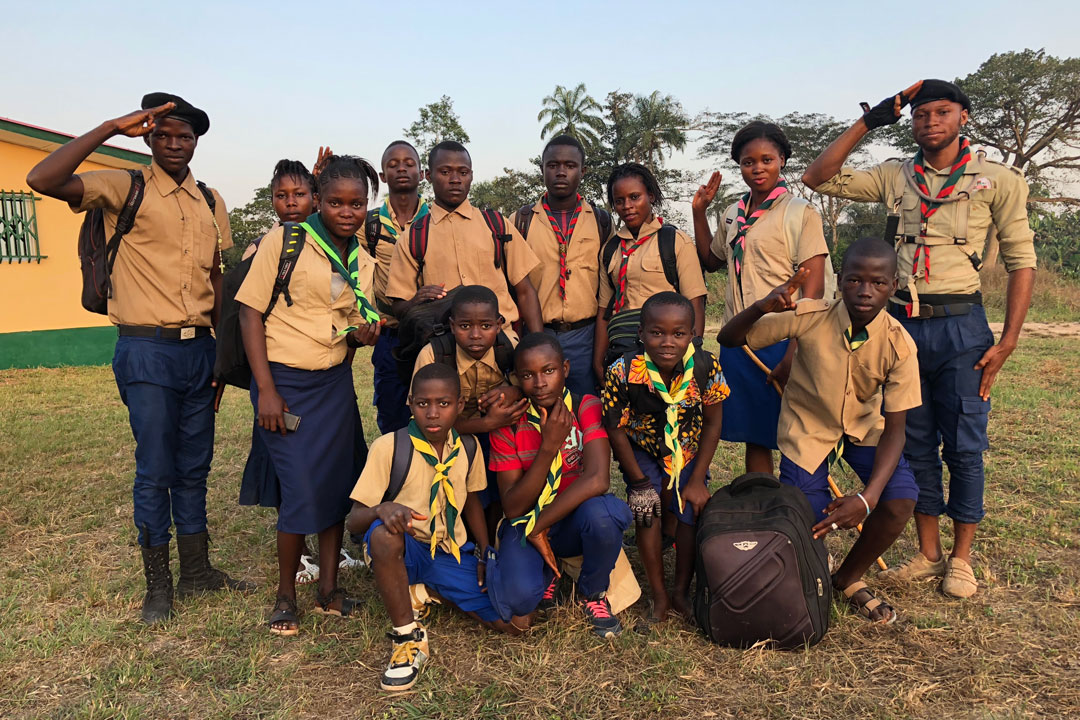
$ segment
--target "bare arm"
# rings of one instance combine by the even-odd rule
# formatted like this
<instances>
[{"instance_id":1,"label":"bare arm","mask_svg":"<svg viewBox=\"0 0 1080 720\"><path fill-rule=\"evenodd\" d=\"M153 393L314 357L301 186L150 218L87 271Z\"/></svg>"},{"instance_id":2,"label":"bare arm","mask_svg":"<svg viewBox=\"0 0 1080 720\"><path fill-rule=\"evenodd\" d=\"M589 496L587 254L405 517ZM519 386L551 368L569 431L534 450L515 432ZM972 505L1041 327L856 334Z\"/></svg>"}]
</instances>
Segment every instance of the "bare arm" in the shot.
<instances>
[{"instance_id":1,"label":"bare arm","mask_svg":"<svg viewBox=\"0 0 1080 720\"><path fill-rule=\"evenodd\" d=\"M239 317L244 348L259 394L257 417L260 426L272 432L286 433L283 413L289 409L277 391L269 366L266 346L265 329L260 312L249 306L241 304Z\"/></svg>"},{"instance_id":2,"label":"bare arm","mask_svg":"<svg viewBox=\"0 0 1080 720\"><path fill-rule=\"evenodd\" d=\"M793 310L795 306L793 296L805 280L810 271L805 268L800 268L788 282L776 288L767 296L757 301L739 313L723 326L718 334L717 340L725 347L739 347L745 344L747 334L754 323L767 313Z\"/></svg>"},{"instance_id":3,"label":"bare arm","mask_svg":"<svg viewBox=\"0 0 1080 720\"><path fill-rule=\"evenodd\" d=\"M694 331L696 337L702 337L704 333L705 321L705 302L706 296L699 296L691 301L694 307L695 316Z\"/></svg>"},{"instance_id":4,"label":"bare arm","mask_svg":"<svg viewBox=\"0 0 1080 720\"><path fill-rule=\"evenodd\" d=\"M860 118L827 147L807 168L802 177L802 182L812 189L815 189L838 173L842 168L844 162L858 143L869 131L862 118Z\"/></svg>"},{"instance_id":5,"label":"bare arm","mask_svg":"<svg viewBox=\"0 0 1080 720\"><path fill-rule=\"evenodd\" d=\"M517 296L517 306L522 319L529 332L543 332L543 321L541 309L537 293L527 276L514 286Z\"/></svg>"},{"instance_id":6,"label":"bare arm","mask_svg":"<svg viewBox=\"0 0 1080 720\"><path fill-rule=\"evenodd\" d=\"M694 238L699 259L702 266L705 270L713 272L723 267L723 262L711 250L713 235L708 223L707 210L719 188L723 176L718 172L713 172L707 184L699 186L692 200L692 211L694 227Z\"/></svg>"},{"instance_id":7,"label":"bare arm","mask_svg":"<svg viewBox=\"0 0 1080 720\"><path fill-rule=\"evenodd\" d=\"M605 372L604 359L608 349L608 321L606 317L606 307L600 307L597 313L594 334L593 366L596 376L602 385Z\"/></svg>"}]
</instances>

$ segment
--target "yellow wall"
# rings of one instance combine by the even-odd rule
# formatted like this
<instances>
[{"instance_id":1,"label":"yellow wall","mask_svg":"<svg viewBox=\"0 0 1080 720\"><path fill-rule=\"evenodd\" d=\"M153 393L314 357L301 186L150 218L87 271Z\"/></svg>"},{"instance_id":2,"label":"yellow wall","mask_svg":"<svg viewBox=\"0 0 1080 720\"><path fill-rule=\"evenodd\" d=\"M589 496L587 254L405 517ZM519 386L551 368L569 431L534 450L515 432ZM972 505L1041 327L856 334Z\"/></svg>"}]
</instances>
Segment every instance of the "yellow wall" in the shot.
<instances>
[{"instance_id":1,"label":"yellow wall","mask_svg":"<svg viewBox=\"0 0 1080 720\"><path fill-rule=\"evenodd\" d=\"M45 197L35 202L39 243L39 254L49 256L39 262L0 262L0 333L99 326L109 325L107 317L85 311L81 305L81 275L77 249L77 240L83 216L72 212L64 202ZM25 175L45 156L46 152L0 140L0 191L29 191ZM79 167L78 172L110 168L87 160Z\"/></svg>"}]
</instances>

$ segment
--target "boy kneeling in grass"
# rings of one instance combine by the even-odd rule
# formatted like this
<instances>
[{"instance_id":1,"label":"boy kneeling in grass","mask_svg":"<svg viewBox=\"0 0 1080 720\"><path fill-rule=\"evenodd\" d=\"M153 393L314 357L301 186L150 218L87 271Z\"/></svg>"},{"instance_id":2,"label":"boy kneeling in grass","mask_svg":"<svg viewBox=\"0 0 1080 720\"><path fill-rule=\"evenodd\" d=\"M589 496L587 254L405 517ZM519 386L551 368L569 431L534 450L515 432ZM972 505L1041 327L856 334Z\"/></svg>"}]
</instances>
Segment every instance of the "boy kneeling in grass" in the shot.
<instances>
[{"instance_id":1,"label":"boy kneeling in grass","mask_svg":"<svg viewBox=\"0 0 1080 720\"><path fill-rule=\"evenodd\" d=\"M488 544L488 531L477 493L487 487L483 462L471 461L460 434L452 428L464 405L456 369L436 363L421 368L414 376L409 400L412 417L407 430L413 448L402 487L395 497L387 498L394 458L395 434L383 435L373 442L365 468L351 494L354 504L346 524L350 532L363 535L379 593L391 619L393 648L390 661L381 679L382 690L397 691L411 688L430 653L427 630L414 620L409 585L424 583L429 593L494 629L516 635L528 628L529 618L511 618L510 623L500 620L484 588L484 561L477 559ZM475 543L466 540L466 523Z\"/></svg>"},{"instance_id":2,"label":"boy kneeling in grass","mask_svg":"<svg viewBox=\"0 0 1080 720\"><path fill-rule=\"evenodd\" d=\"M874 623L891 624L898 617L895 609L874 595L861 578L878 557L896 540L913 512L918 490L911 470L903 456L906 411L922 404L916 348L903 326L883 309L896 288L897 257L892 247L878 238L862 238L851 245L845 253L840 279L841 300L805 300L795 303L792 298L808 275L806 268L726 323L717 339L726 347L762 348L788 338L799 341L782 401L778 429L778 444L781 451L780 480L803 490L820 521L812 527L815 538L863 523L862 533L833 577L833 586L857 613ZM842 456L867 487L859 494L831 500L827 482L830 465Z\"/></svg>"}]
</instances>

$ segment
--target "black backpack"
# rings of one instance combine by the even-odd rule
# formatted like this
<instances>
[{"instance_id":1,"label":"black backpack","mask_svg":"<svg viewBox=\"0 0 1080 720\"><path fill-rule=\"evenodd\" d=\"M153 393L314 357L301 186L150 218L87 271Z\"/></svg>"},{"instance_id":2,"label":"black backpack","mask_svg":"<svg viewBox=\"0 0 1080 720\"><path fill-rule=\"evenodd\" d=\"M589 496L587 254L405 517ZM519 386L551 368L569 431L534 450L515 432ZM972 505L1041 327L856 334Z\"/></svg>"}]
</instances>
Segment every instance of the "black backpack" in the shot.
<instances>
[{"instance_id":1,"label":"black backpack","mask_svg":"<svg viewBox=\"0 0 1080 720\"><path fill-rule=\"evenodd\" d=\"M657 238L662 265L666 279L676 293L681 293L675 248L676 226L664 223L660 228ZM601 272L607 273L612 259L619 248L621 240L618 236L612 236L602 248ZM605 312L605 318L610 319L612 315L615 299L614 292Z\"/></svg>"},{"instance_id":2,"label":"black backpack","mask_svg":"<svg viewBox=\"0 0 1080 720\"><path fill-rule=\"evenodd\" d=\"M216 380L245 389L250 387L251 373L243 343L240 322L241 303L236 301L236 295L247 275L255 256L253 255L245 259L225 275L222 282L222 302L220 318L216 328L216 353L214 375ZM284 223L283 228L283 241L277 273L269 304L261 317L264 323L282 293L288 306L294 304L288 289L291 276L306 241L306 232L298 223ZM261 242L261 238L253 244Z\"/></svg>"},{"instance_id":3,"label":"black backpack","mask_svg":"<svg viewBox=\"0 0 1080 720\"><path fill-rule=\"evenodd\" d=\"M394 431L394 445L388 486L380 502L388 502L394 500L400 492L406 480L413 458L413 446L408 427ZM470 469L476 456L478 443L476 437L471 434L459 434L466 454Z\"/></svg>"},{"instance_id":4,"label":"black backpack","mask_svg":"<svg viewBox=\"0 0 1080 720\"><path fill-rule=\"evenodd\" d=\"M592 208L598 228L601 244L605 243L611 234L612 224L611 214L606 210L598 207L591 201L587 201ZM515 215L515 225L522 237L527 238L532 219L534 205L523 205Z\"/></svg>"},{"instance_id":5,"label":"black backpack","mask_svg":"<svg viewBox=\"0 0 1080 720\"><path fill-rule=\"evenodd\" d=\"M793 649L819 643L828 628L832 588L824 542L812 539L811 528L815 522L812 508L800 489L780 483L772 474L746 473L712 496L697 520L697 542L695 614L698 625L712 641L721 645L746 648L764 640L776 649Z\"/></svg>"},{"instance_id":6,"label":"black backpack","mask_svg":"<svg viewBox=\"0 0 1080 720\"><path fill-rule=\"evenodd\" d=\"M482 209L482 215L492 235L494 246L494 266L502 271L511 298L516 305L517 299L516 289L509 279L504 247L513 237L507 230L505 220L498 211L491 209ZM411 225L409 236L409 250L417 264L417 289L424 285L423 275L431 222L431 214L427 213ZM369 250L373 251L374 247L369 239Z\"/></svg>"}]
</instances>

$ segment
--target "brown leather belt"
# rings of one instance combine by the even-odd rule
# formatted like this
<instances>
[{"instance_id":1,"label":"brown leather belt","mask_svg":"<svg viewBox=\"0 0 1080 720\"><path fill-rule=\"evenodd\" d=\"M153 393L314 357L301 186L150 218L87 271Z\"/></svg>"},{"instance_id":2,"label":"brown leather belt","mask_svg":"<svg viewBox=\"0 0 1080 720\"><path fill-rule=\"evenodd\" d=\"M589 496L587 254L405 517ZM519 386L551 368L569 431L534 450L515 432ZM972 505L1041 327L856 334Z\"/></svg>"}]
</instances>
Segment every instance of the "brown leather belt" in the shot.
<instances>
[{"instance_id":1,"label":"brown leather belt","mask_svg":"<svg viewBox=\"0 0 1080 720\"><path fill-rule=\"evenodd\" d=\"M570 323L561 322L549 323L545 323L544 327L558 333L563 333L582 328L595 323L595 316Z\"/></svg>"}]
</instances>

